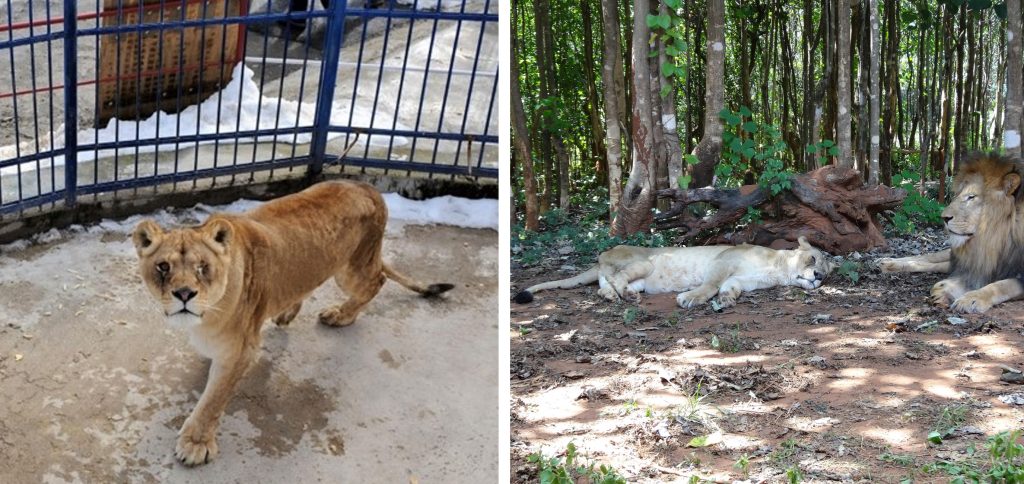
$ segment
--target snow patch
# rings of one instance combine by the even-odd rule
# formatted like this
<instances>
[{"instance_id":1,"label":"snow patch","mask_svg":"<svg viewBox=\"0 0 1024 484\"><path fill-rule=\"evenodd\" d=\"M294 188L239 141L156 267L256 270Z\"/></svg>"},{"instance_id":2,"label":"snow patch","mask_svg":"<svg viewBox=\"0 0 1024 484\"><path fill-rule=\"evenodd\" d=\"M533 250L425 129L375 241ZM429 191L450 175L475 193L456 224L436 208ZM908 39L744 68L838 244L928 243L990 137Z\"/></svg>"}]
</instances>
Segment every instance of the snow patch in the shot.
<instances>
[{"instance_id":1,"label":"snow patch","mask_svg":"<svg viewBox=\"0 0 1024 484\"><path fill-rule=\"evenodd\" d=\"M219 94L214 94L200 104L191 106L174 115L159 111L143 121L124 121L112 118L104 128L79 131L76 136L79 146L130 140L162 140L159 144L138 147L139 153L152 153L158 151L174 151L183 147L197 146L195 142L176 143L177 137L258 130L284 130L313 127L316 103L301 103L280 98L263 96L254 78L254 72L241 62L233 70L232 79ZM368 128L373 117L373 128L391 129L394 118L383 110L372 117L371 109L356 105L349 124L348 105L331 110L331 124ZM240 143L274 142L293 144L309 144L312 138L312 133L281 133L238 139ZM41 140L40 146L54 150L64 148L65 127L61 125L48 139ZM77 156L79 163L117 155L114 149L80 151ZM381 136L360 137L360 143L368 142L376 146L388 146L392 138ZM18 150L13 146L0 147L0 161L15 158ZM22 172L34 170L37 165L36 161L20 164ZM19 164L1 169L0 174L16 174ZM394 146L408 145L408 138L394 137ZM64 156L53 156L55 166L64 165ZM119 149L121 154L135 154L136 147ZM411 130L408 126L396 123L395 130ZM328 133L328 139L339 137L342 133ZM200 145L215 144L211 141L199 141ZM48 166L48 159L44 162L39 165Z\"/></svg>"},{"instance_id":2,"label":"snow patch","mask_svg":"<svg viewBox=\"0 0 1024 484\"><path fill-rule=\"evenodd\" d=\"M477 200L451 196L445 196L423 200L411 200L394 193L384 193L383 197L388 207L390 222L398 222L406 224L445 225L468 228L498 230L498 201L493 199L481 199ZM260 207L265 202L241 199L226 205L214 206L198 204L191 208L171 211L163 209L147 214L137 214L121 220L106 219L95 225L87 228L77 225L64 230L53 229L24 239L0 246L0 254L16 252L33 245L54 242L73 234L85 232L89 234L114 233L127 235L133 232L138 223L148 218L165 227L191 225L195 222L203 223L213 213L241 213Z\"/></svg>"}]
</instances>

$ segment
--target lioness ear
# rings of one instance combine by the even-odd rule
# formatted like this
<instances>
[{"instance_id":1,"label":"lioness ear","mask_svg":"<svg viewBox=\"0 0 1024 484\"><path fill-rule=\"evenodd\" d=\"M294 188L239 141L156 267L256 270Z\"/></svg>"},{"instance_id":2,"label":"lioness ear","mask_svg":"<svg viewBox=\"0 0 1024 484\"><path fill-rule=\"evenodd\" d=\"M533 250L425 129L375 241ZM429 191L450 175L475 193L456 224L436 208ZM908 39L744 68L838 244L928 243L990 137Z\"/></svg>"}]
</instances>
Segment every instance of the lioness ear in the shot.
<instances>
[{"instance_id":1,"label":"lioness ear","mask_svg":"<svg viewBox=\"0 0 1024 484\"><path fill-rule=\"evenodd\" d=\"M202 229L208 244L217 251L221 253L225 252L232 242L233 236L234 228L230 222L221 218L208 220L202 227Z\"/></svg>"},{"instance_id":2,"label":"lioness ear","mask_svg":"<svg viewBox=\"0 0 1024 484\"><path fill-rule=\"evenodd\" d=\"M1021 178L1019 174L1011 172L1003 177L1003 187L1004 191L1007 195L1012 196L1019 186L1021 182Z\"/></svg>"},{"instance_id":3,"label":"lioness ear","mask_svg":"<svg viewBox=\"0 0 1024 484\"><path fill-rule=\"evenodd\" d=\"M798 243L801 249L812 249L812 247L807 241L805 237L806 236L800 236L798 239Z\"/></svg>"},{"instance_id":4,"label":"lioness ear","mask_svg":"<svg viewBox=\"0 0 1024 484\"><path fill-rule=\"evenodd\" d=\"M139 256L142 257L154 252L159 243L162 239L164 233L161 227L152 220L147 219L138 224L132 236L133 241Z\"/></svg>"}]
</instances>

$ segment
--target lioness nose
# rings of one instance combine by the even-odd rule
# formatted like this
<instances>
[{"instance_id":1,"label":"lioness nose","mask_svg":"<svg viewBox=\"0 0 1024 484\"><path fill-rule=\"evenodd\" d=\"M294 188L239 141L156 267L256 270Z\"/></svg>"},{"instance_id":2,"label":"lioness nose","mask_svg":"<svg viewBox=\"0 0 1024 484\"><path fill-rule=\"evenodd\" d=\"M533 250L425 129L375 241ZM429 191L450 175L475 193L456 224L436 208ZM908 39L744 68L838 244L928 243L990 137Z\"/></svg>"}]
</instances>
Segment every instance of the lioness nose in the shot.
<instances>
[{"instance_id":1,"label":"lioness nose","mask_svg":"<svg viewBox=\"0 0 1024 484\"><path fill-rule=\"evenodd\" d=\"M815 280L816 279L823 279L824 276L825 275L818 271L814 271Z\"/></svg>"},{"instance_id":2,"label":"lioness nose","mask_svg":"<svg viewBox=\"0 0 1024 484\"><path fill-rule=\"evenodd\" d=\"M190 288L183 287L173 291L173 294L180 300L187 303L190 300L198 293Z\"/></svg>"}]
</instances>

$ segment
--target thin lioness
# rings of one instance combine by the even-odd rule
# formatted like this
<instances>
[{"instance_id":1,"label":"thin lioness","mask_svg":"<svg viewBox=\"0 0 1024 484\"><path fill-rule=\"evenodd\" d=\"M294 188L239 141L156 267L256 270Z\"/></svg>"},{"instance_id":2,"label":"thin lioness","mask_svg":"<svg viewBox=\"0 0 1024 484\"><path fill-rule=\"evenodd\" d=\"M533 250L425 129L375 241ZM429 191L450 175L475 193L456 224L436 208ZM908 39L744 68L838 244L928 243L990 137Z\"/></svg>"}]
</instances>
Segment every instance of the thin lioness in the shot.
<instances>
[{"instance_id":1,"label":"thin lioness","mask_svg":"<svg viewBox=\"0 0 1024 484\"><path fill-rule=\"evenodd\" d=\"M348 301L319 313L319 322L331 326L349 326L381 288L387 277L424 296L436 296L454 287L449 284L424 285L398 273L382 261L381 252L388 210L380 194L369 185L351 182L323 182L298 193L274 200L242 215L215 214L199 227L163 231L154 221L141 221L133 235L143 279L171 325L187 330L195 350L212 360L206 387L195 408L181 428L174 455L187 466L207 463L218 451L215 437L221 416L236 387L259 350L262 324L271 317L278 326L285 326L297 315L306 296L331 277L348 296Z\"/></svg>"},{"instance_id":2,"label":"thin lioness","mask_svg":"<svg viewBox=\"0 0 1024 484\"><path fill-rule=\"evenodd\" d=\"M807 289L817 289L832 268L832 264L821 251L808 244L804 237L798 237L799 248L791 250L778 250L752 245L729 246L725 245L676 248L647 248L621 245L599 255L597 265L582 274L571 278L538 284L530 287L515 296L515 302L522 303L533 301L533 292L554 288L571 288L595 282L599 283L599 294L609 300L624 298L638 300L640 291L650 293L681 292L676 299L679 306L686 308L705 303L718 294L722 307L732 306L742 292L784 285L798 286Z\"/></svg>"},{"instance_id":3,"label":"thin lioness","mask_svg":"<svg viewBox=\"0 0 1024 484\"><path fill-rule=\"evenodd\" d=\"M1024 167L1020 162L992 154L975 154L961 162L961 167L954 181L955 197L942 213L951 249L936 253L896 259L879 259L879 267L884 272L949 272L949 277L935 284L931 290L931 297L936 304L949 306L953 310L965 312L984 312L997 304L1024 296L1024 189L1021 184Z\"/></svg>"}]
</instances>

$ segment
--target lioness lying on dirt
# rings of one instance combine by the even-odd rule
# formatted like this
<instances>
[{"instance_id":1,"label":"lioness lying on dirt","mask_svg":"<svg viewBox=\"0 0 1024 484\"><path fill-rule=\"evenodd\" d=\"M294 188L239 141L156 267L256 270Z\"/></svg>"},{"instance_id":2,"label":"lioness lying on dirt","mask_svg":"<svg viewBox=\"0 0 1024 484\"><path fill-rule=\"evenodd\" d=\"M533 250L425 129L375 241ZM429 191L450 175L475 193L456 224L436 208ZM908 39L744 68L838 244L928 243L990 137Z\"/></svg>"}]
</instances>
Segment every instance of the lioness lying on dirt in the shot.
<instances>
[{"instance_id":1,"label":"lioness lying on dirt","mask_svg":"<svg viewBox=\"0 0 1024 484\"><path fill-rule=\"evenodd\" d=\"M215 214L199 227L163 231L154 221L141 221L132 236L140 261L140 272L150 292L159 301L169 324L188 330L195 350L212 360L205 391L180 430L175 452L176 458L187 465L205 464L217 454L216 433L220 418L237 385L259 350L262 322L271 317L278 326L285 326L297 315L306 296L331 277L348 296L348 301L320 312L319 321L328 326L349 326L389 278L424 296L436 296L454 287L449 284L423 285L393 270L380 259L388 210L380 194L369 185L351 182L324 182L293 195L282 197L242 215Z\"/></svg>"},{"instance_id":2,"label":"lioness lying on dirt","mask_svg":"<svg viewBox=\"0 0 1024 484\"><path fill-rule=\"evenodd\" d=\"M647 248L621 245L599 255L597 265L582 274L571 278L538 284L518 293L514 299L518 304L533 301L533 292L554 288L572 288L598 281L600 295L610 300L622 298L638 300L640 291L652 294L683 291L676 298L678 306L687 308L705 303L717 294L722 307L732 306L742 292L784 285L798 286L807 289L817 289L832 268L832 264L822 252L808 244L804 237L799 237L799 248L791 250L778 250L752 245L729 246L725 245L676 248Z\"/></svg>"}]
</instances>

